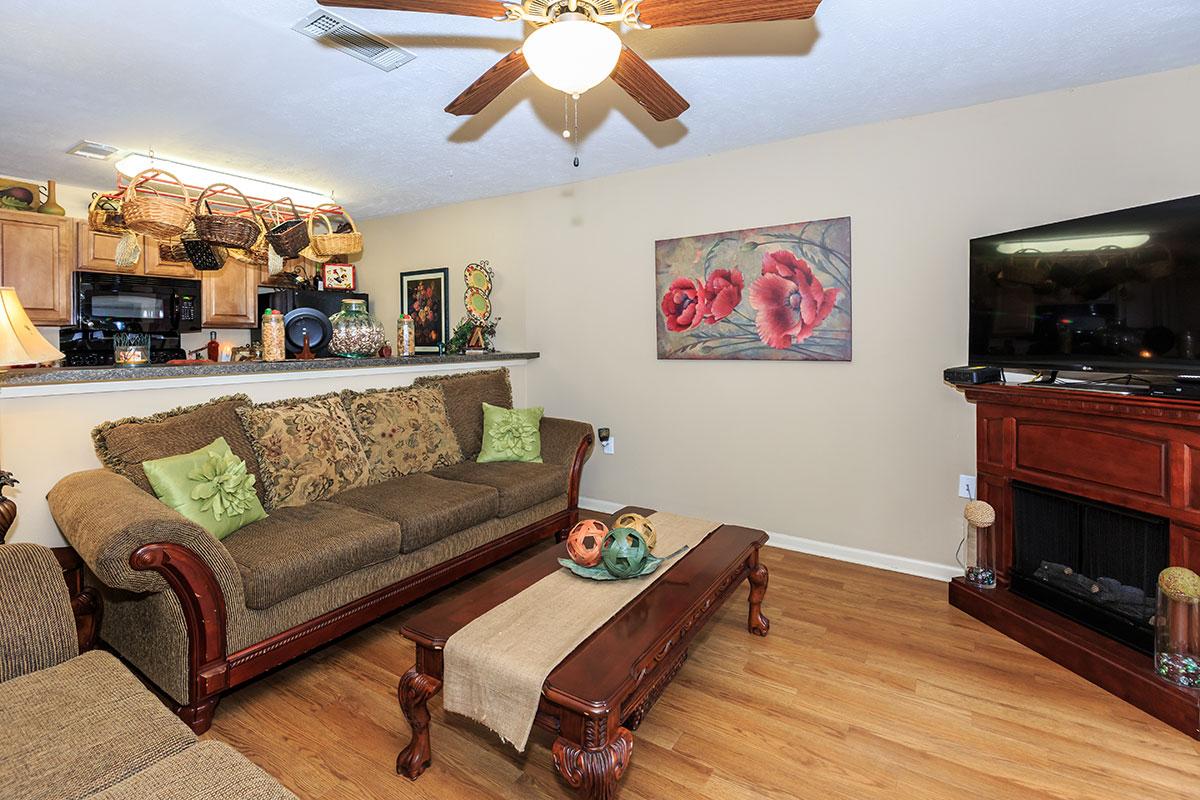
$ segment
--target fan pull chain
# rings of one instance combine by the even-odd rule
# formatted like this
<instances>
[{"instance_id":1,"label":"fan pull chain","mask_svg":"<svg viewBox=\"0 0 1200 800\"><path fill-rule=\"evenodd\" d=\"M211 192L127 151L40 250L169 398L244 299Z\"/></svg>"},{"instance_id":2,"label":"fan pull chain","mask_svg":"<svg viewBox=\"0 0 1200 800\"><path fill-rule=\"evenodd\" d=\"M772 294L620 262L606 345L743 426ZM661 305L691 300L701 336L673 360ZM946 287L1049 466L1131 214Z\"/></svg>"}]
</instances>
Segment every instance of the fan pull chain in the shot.
<instances>
[{"instance_id":1,"label":"fan pull chain","mask_svg":"<svg viewBox=\"0 0 1200 800\"><path fill-rule=\"evenodd\" d=\"M573 98L574 112L573 139L575 155L573 161L574 167L578 168L580 164L579 154L581 145L579 133L579 94L574 94Z\"/></svg>"},{"instance_id":2,"label":"fan pull chain","mask_svg":"<svg viewBox=\"0 0 1200 800\"><path fill-rule=\"evenodd\" d=\"M564 93L564 123L562 134L564 139L573 140L574 157L573 165L578 168L580 164L579 154L580 146L578 105L580 94L569 95ZM569 103L573 101L573 122Z\"/></svg>"}]
</instances>

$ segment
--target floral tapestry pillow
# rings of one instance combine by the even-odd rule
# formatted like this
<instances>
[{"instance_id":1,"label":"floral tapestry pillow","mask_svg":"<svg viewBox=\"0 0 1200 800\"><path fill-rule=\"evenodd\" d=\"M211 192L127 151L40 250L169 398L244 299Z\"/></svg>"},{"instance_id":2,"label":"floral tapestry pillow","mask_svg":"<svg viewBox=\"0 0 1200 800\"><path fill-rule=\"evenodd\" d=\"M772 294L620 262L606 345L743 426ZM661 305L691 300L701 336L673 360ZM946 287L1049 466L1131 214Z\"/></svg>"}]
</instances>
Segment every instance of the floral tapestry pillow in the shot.
<instances>
[{"instance_id":1,"label":"floral tapestry pillow","mask_svg":"<svg viewBox=\"0 0 1200 800\"><path fill-rule=\"evenodd\" d=\"M540 424L544 411L542 407L523 409L510 409L483 403L483 425L482 448L477 459L479 463L506 461L542 462L540 432Z\"/></svg>"},{"instance_id":2,"label":"floral tapestry pillow","mask_svg":"<svg viewBox=\"0 0 1200 800\"><path fill-rule=\"evenodd\" d=\"M370 469L371 482L380 482L412 473L429 471L461 462L464 456L448 419L442 388L437 387L362 392L343 392L342 398L355 430L365 450Z\"/></svg>"},{"instance_id":3,"label":"floral tapestry pillow","mask_svg":"<svg viewBox=\"0 0 1200 800\"><path fill-rule=\"evenodd\" d=\"M369 467L364 451L338 396L333 394L310 398L300 398L238 409L238 414L259 461L268 509L300 506L327 498L341 491L366 485L368 481Z\"/></svg>"},{"instance_id":4,"label":"floral tapestry pillow","mask_svg":"<svg viewBox=\"0 0 1200 800\"><path fill-rule=\"evenodd\" d=\"M158 498L187 518L200 525L218 540L252 522L265 518L266 514L255 491L256 477L249 472L245 461L233 453L223 436L208 445L193 452L143 462L142 467L145 475Z\"/></svg>"}]
</instances>

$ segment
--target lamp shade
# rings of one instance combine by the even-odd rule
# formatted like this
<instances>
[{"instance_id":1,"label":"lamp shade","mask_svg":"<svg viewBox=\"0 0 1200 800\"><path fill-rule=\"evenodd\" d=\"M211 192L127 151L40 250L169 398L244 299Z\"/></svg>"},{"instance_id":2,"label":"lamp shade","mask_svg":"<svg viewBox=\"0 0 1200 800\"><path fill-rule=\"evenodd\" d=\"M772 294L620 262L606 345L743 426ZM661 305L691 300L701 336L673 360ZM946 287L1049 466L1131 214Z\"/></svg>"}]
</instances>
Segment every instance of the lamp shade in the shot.
<instances>
[{"instance_id":1,"label":"lamp shade","mask_svg":"<svg viewBox=\"0 0 1200 800\"><path fill-rule=\"evenodd\" d=\"M15 288L0 286L0 367L36 363L41 363L61 359L65 356L44 338L32 323L18 298Z\"/></svg>"},{"instance_id":2,"label":"lamp shade","mask_svg":"<svg viewBox=\"0 0 1200 800\"><path fill-rule=\"evenodd\" d=\"M555 89L570 94L580 94L596 86L611 74L616 65L622 49L620 38L610 28L590 20L581 13L563 13L556 21L534 30L525 41L522 52L531 71L543 82Z\"/></svg>"}]
</instances>

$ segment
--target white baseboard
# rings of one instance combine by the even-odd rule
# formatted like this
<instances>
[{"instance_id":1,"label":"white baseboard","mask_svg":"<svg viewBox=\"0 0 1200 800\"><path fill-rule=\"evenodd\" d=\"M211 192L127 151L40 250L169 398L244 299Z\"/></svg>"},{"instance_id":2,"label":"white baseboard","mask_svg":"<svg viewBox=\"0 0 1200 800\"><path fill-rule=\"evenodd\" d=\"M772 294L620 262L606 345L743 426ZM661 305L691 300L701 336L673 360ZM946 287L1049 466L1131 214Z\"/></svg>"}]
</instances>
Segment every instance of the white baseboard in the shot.
<instances>
[{"instance_id":1,"label":"white baseboard","mask_svg":"<svg viewBox=\"0 0 1200 800\"><path fill-rule=\"evenodd\" d=\"M629 504L615 503L594 498L580 497L579 504L579 508L602 512L608 514L614 513Z\"/></svg>"},{"instance_id":2,"label":"white baseboard","mask_svg":"<svg viewBox=\"0 0 1200 800\"><path fill-rule=\"evenodd\" d=\"M768 532L770 538L768 545L784 549L926 578L945 581L962 574L962 569L954 565L946 565L835 544L784 534Z\"/></svg>"},{"instance_id":3,"label":"white baseboard","mask_svg":"<svg viewBox=\"0 0 1200 800\"><path fill-rule=\"evenodd\" d=\"M954 576L962 574L962 570L954 565L941 564L824 542L786 534L767 532L770 538L768 544L779 548L926 578L948 582ZM580 497L580 507L605 513L613 513L626 505L598 499Z\"/></svg>"}]
</instances>

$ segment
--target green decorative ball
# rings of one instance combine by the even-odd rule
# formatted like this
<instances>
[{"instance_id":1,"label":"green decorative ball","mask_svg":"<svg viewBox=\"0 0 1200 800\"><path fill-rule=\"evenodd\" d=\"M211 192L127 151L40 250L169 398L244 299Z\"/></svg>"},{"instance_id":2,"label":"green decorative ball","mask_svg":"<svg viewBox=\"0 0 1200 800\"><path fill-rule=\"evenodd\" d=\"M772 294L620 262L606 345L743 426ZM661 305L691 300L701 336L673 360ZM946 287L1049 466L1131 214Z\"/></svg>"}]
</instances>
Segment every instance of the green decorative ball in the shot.
<instances>
[{"instance_id":1,"label":"green decorative ball","mask_svg":"<svg viewBox=\"0 0 1200 800\"><path fill-rule=\"evenodd\" d=\"M649 548L643 533L631 528L616 528L611 531L605 539L601 554L604 567L617 578L627 578L637 576L644 566L649 555Z\"/></svg>"}]
</instances>

